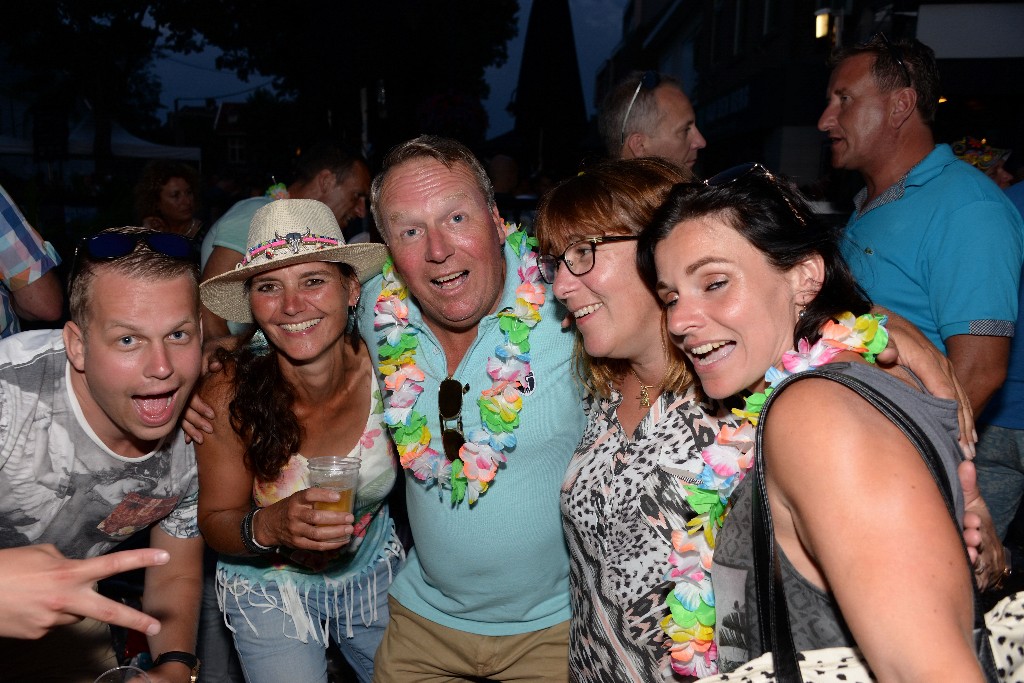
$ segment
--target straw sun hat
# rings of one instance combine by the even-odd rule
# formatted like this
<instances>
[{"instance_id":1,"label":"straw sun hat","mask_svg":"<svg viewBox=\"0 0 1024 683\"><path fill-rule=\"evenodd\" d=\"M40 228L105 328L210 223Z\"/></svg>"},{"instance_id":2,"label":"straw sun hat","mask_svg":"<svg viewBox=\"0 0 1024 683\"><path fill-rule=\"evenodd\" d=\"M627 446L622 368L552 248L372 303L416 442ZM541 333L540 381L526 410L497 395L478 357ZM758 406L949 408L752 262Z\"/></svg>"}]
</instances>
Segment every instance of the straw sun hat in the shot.
<instances>
[{"instance_id":1,"label":"straw sun hat","mask_svg":"<svg viewBox=\"0 0 1024 683\"><path fill-rule=\"evenodd\" d=\"M312 262L331 262L346 263L353 268L361 284L379 272L387 256L385 245L368 243L346 245L341 229L334 215L326 205L316 200L306 199L280 199L262 207L254 214L249 231L245 255L235 269L202 283L200 291L202 303L211 311L226 320L247 323L253 322L248 294L245 287L245 282L258 273L299 263Z\"/></svg>"}]
</instances>

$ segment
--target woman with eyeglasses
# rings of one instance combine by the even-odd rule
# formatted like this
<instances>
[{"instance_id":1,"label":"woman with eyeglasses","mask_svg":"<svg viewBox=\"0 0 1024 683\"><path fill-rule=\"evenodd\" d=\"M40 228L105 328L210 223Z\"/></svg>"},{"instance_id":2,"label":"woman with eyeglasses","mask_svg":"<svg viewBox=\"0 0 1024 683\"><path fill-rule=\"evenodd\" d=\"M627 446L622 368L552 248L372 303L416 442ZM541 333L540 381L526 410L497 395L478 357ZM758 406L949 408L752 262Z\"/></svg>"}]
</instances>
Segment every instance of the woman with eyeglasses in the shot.
<instances>
[{"instance_id":1,"label":"woman with eyeglasses","mask_svg":"<svg viewBox=\"0 0 1024 683\"><path fill-rule=\"evenodd\" d=\"M667 637L660 624L668 614L665 603L674 544L694 515L684 488L700 483L700 451L712 444L721 424L733 421L722 405L701 401L684 358L665 335L663 309L642 280L636 267L637 238L673 185L691 179L689 173L662 159L647 158L601 163L560 184L540 202L536 223L542 276L571 315L576 334L575 371L587 392L590 405L587 429L569 465L561 493L563 526L570 551L571 622L570 627L570 669L573 681L675 681ZM689 645L694 657L678 666L687 677L714 673L714 655L711 651L715 604L707 593L693 612L696 626Z\"/></svg>"},{"instance_id":2,"label":"woman with eyeglasses","mask_svg":"<svg viewBox=\"0 0 1024 683\"><path fill-rule=\"evenodd\" d=\"M694 382L686 357L665 332L663 307L641 277L636 265L638 237L674 185L691 179L688 173L662 160L651 158L604 162L557 186L540 204L536 225L541 254L538 261L543 277L571 315L576 337L575 370L587 392L590 405L587 429L569 465L561 493L563 525L570 552L572 618L570 628L570 666L573 681L679 681L716 673L718 652L713 642L716 608L710 572L716 535L724 520L742 459L731 457L730 433L741 421L719 402L707 399ZM902 356L916 355L923 375L937 356L921 356L920 336L901 326Z\"/></svg>"},{"instance_id":3,"label":"woman with eyeglasses","mask_svg":"<svg viewBox=\"0 0 1024 683\"><path fill-rule=\"evenodd\" d=\"M752 549L761 523L751 515L756 486L764 485L796 650L857 645L879 681L984 681L974 648L971 570L958 529L938 486L946 486L959 520L965 508L956 470L961 461L955 403L926 394L914 373L885 374L868 361L885 343L885 332L839 253L839 234L819 224L797 191L757 165L720 183L677 185L641 238L638 248L640 269L665 308L671 342L692 363L704 394L713 399L747 395L739 427L722 426L716 451L702 456L711 471L704 487L731 491L732 509L717 539L711 572L718 623L714 647L724 672L780 644L778 630L766 629L776 644L762 642L757 607L769 592L756 584ZM907 434L916 431L937 453L937 480ZM873 389L906 415L902 426L863 397ZM684 604L691 595L692 568L672 592ZM673 633L684 633L689 625L674 612ZM765 467L764 478L746 473L747 463ZM761 574L770 586L770 570Z\"/></svg>"},{"instance_id":4,"label":"woman with eyeglasses","mask_svg":"<svg viewBox=\"0 0 1024 683\"><path fill-rule=\"evenodd\" d=\"M261 208L252 219L245 256L237 268L201 284L201 302L223 319L254 324L266 336L267 347L244 347L232 354L222 354L223 370L206 377L199 394L216 412L214 432L197 445L200 479L199 520L206 541L221 554L217 572L218 599L232 633L246 681L271 683L288 680L328 682L326 648L333 639L362 683L372 680L373 660L388 620L387 590L405 557L385 500L396 480L395 458L384 424L380 390L366 349L356 331L354 313L362 282L381 270L387 251L378 244L346 245L335 217L327 206L315 200L283 199ZM333 510L340 494L327 488L311 488L310 460L321 455L361 459L353 514Z\"/></svg>"}]
</instances>

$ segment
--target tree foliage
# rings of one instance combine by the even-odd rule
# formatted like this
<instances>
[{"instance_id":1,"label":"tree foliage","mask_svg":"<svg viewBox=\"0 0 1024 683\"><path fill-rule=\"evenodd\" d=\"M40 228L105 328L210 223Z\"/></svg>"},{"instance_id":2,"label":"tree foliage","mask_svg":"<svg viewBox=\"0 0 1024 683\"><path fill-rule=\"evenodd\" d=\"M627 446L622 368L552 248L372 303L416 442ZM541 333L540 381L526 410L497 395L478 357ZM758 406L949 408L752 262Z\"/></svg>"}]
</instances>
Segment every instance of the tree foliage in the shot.
<instances>
[{"instance_id":1,"label":"tree foliage","mask_svg":"<svg viewBox=\"0 0 1024 683\"><path fill-rule=\"evenodd\" d=\"M379 149L423 131L457 134L469 143L482 138L488 122L480 101L489 94L483 71L489 66L501 66L507 59L506 43L517 33L518 0L350 0L342 2L299 0L283 4L244 0L32 0L7 13L0 25L0 42L8 47L8 63L24 68L29 77L18 93L49 107L72 108L76 103L87 102L97 123L97 152L109 151L110 122L115 119L138 131L156 123L160 87L151 70L154 59L168 52L189 53L211 45L223 51L217 67L235 71L244 81L254 74L272 77L279 98L289 101L287 131L274 131L278 135L330 135L357 143L366 126Z\"/></svg>"},{"instance_id":2,"label":"tree foliage","mask_svg":"<svg viewBox=\"0 0 1024 683\"><path fill-rule=\"evenodd\" d=\"M69 110L80 102L91 108L99 136L106 136L106 146L109 151L109 122L114 118L136 129L156 125L155 113L159 105L159 84L151 72L152 60L158 53L159 30L145 19L153 3L122 0L35 0L19 5L17 11L6 12L0 24L0 43L7 47L7 62L23 69L27 77L16 86L35 106ZM103 140L98 138L99 151L102 156Z\"/></svg>"},{"instance_id":3,"label":"tree foliage","mask_svg":"<svg viewBox=\"0 0 1024 683\"><path fill-rule=\"evenodd\" d=\"M502 65L507 59L506 42L515 35L518 0L398 0L331 2L305 0L274 6L242 0L163 0L153 16L168 29L167 46L184 52L206 43L224 51L217 66L234 70L244 80L256 72L273 78L279 93L295 100L304 130L333 130L357 139L362 123L361 101L365 95L368 115L380 137L398 139L420 132L417 114L428 101L439 96L469 97L478 103L489 94L484 77L485 67Z\"/></svg>"}]
</instances>

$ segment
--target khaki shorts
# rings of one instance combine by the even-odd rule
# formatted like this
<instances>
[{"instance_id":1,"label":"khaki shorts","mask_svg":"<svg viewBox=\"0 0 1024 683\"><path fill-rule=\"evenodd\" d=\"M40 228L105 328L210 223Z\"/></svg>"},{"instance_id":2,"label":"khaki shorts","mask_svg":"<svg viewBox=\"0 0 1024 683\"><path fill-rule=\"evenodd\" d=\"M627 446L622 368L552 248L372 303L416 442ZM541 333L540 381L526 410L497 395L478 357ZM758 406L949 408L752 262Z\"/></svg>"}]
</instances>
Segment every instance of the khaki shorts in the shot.
<instances>
[{"instance_id":1,"label":"khaki shorts","mask_svg":"<svg viewBox=\"0 0 1024 683\"><path fill-rule=\"evenodd\" d=\"M434 683L464 681L515 681L519 683L566 683L568 679L568 653L569 621L536 632L506 636L483 636L448 628L417 615L389 597L390 620L375 659L374 683Z\"/></svg>"}]
</instances>

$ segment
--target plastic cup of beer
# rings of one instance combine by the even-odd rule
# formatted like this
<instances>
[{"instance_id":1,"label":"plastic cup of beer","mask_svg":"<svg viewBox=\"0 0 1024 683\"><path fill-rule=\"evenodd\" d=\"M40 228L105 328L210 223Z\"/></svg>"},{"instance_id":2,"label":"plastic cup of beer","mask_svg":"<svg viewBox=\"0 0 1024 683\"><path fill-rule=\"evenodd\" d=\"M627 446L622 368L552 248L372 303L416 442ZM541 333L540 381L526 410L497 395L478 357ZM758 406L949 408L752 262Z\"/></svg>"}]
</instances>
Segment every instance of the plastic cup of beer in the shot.
<instances>
[{"instance_id":1,"label":"plastic cup of beer","mask_svg":"<svg viewBox=\"0 0 1024 683\"><path fill-rule=\"evenodd\" d=\"M107 671L102 674L96 679L94 683L151 683L151 678L142 670L133 666L118 666Z\"/></svg>"},{"instance_id":2,"label":"plastic cup of beer","mask_svg":"<svg viewBox=\"0 0 1024 683\"><path fill-rule=\"evenodd\" d=\"M314 502L314 509L352 513L361 460L357 457L333 456L323 456L310 459L308 465L310 484L314 487L330 489L338 492L341 496L339 502Z\"/></svg>"}]
</instances>

